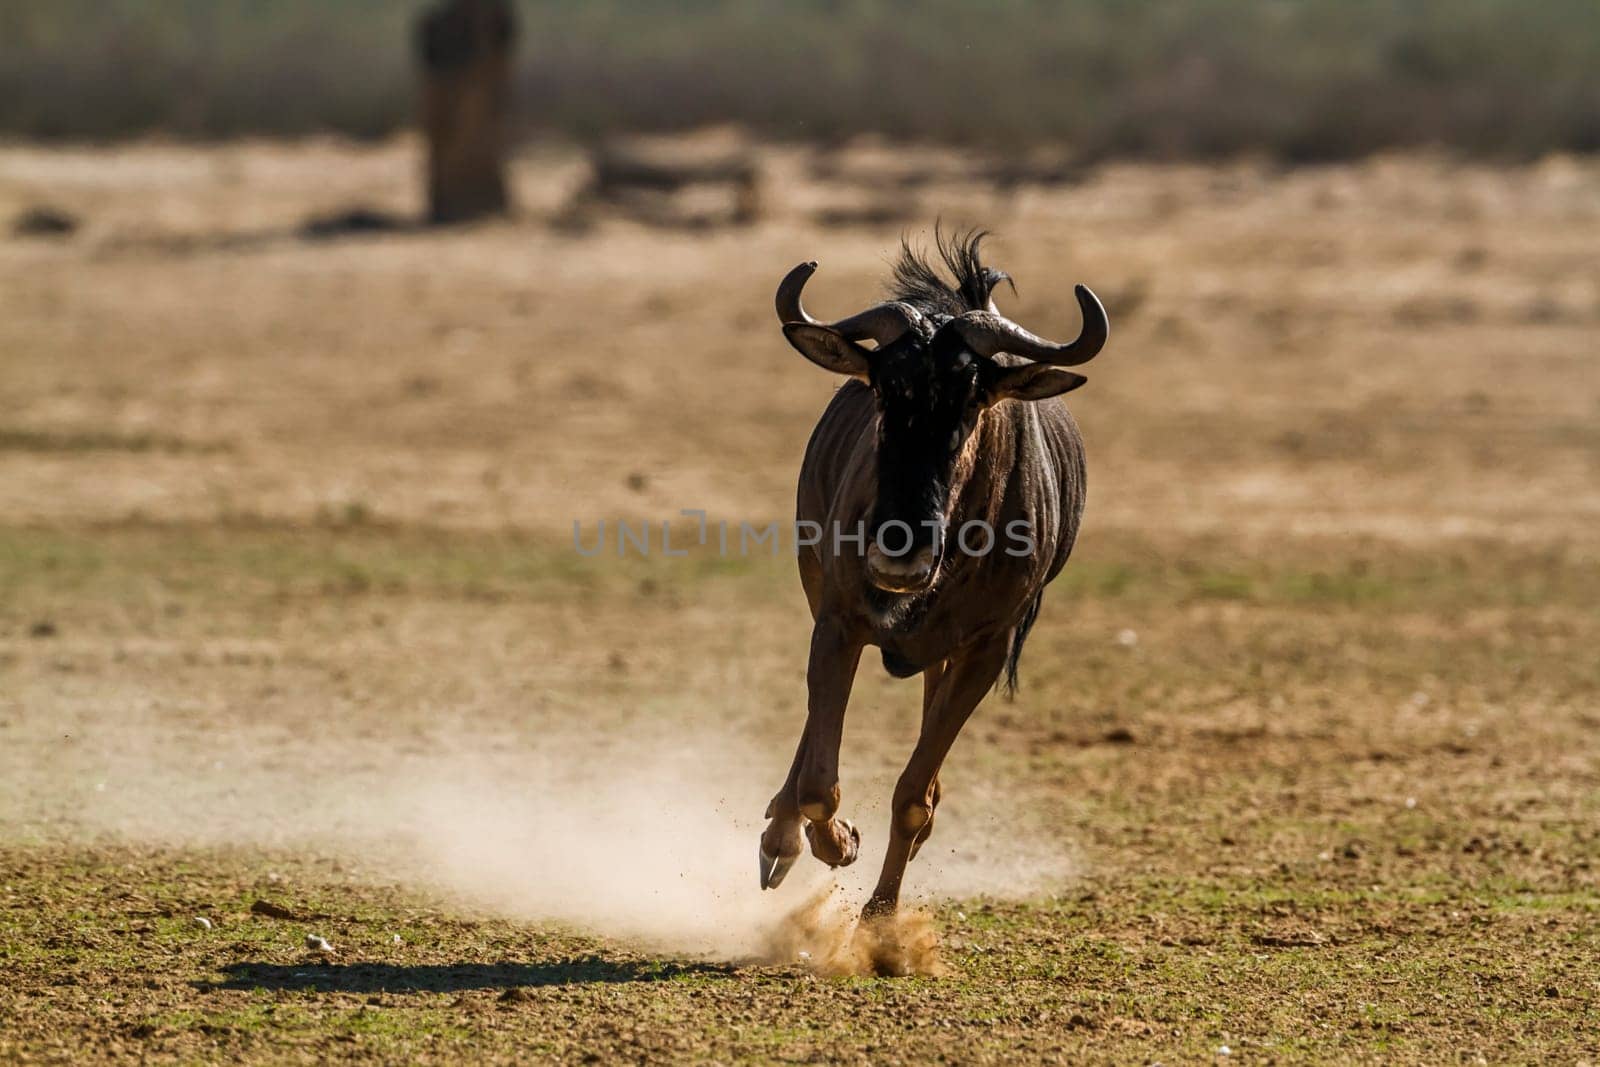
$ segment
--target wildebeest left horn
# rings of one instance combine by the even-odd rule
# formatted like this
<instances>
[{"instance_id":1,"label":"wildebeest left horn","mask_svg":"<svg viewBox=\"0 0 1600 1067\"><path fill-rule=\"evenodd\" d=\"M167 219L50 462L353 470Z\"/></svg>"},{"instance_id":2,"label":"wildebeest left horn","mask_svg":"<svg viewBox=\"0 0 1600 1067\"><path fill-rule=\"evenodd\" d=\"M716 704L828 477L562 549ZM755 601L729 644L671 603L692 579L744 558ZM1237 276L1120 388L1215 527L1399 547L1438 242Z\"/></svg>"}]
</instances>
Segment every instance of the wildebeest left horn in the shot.
<instances>
[{"instance_id":1,"label":"wildebeest left horn","mask_svg":"<svg viewBox=\"0 0 1600 1067\"><path fill-rule=\"evenodd\" d=\"M818 266L814 260L798 265L787 274L777 289L775 304L780 323L801 323L824 326L853 341L873 339L881 349L911 330L921 318L920 314L907 304L891 301L878 304L854 315L831 323L821 322L807 313L801 301L801 291Z\"/></svg>"},{"instance_id":2,"label":"wildebeest left horn","mask_svg":"<svg viewBox=\"0 0 1600 1067\"><path fill-rule=\"evenodd\" d=\"M1057 344L1034 335L995 311L971 311L955 320L954 325L970 348L979 355L991 357L1003 351L1039 363L1061 366L1074 366L1087 362L1100 352L1107 340L1109 332L1108 317L1098 298L1086 286L1078 285L1074 290L1084 320L1078 339L1066 344Z\"/></svg>"}]
</instances>

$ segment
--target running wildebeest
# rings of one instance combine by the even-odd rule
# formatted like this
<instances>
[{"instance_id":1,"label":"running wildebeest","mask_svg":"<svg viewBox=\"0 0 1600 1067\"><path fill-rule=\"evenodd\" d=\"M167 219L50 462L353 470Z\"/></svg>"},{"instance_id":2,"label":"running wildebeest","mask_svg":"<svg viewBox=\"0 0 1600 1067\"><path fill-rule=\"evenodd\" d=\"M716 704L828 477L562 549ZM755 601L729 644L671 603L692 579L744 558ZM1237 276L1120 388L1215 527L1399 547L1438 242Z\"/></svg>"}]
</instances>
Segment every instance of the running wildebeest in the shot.
<instances>
[{"instance_id":1,"label":"running wildebeest","mask_svg":"<svg viewBox=\"0 0 1600 1067\"><path fill-rule=\"evenodd\" d=\"M881 876L863 914L870 919L896 909L905 868L932 831L942 763L971 712L1002 676L1014 691L1021 649L1039 610L1043 589L1067 563L1084 505L1085 471L1081 435L1061 396L1087 380L1057 367L1082 364L1098 354L1108 336L1108 318L1096 297L1083 285L1075 289L1084 324L1076 341L1057 345L1025 331L996 310L991 294L1008 276L980 261L981 232L935 241L953 284L906 244L895 267L890 299L832 324L816 321L802 308L801 292L817 264L801 263L779 285L775 304L788 343L819 367L852 378L836 392L810 437L797 486L797 526L823 532L799 553L800 575L814 623L808 659L808 718L787 779L768 807L760 851L761 887L777 887L800 854L802 824L813 855L833 867L856 860L861 835L849 821L839 818L838 761L844 715L860 655L867 644L880 648L885 669L894 677L924 676L921 735L893 793L889 844Z\"/></svg>"}]
</instances>

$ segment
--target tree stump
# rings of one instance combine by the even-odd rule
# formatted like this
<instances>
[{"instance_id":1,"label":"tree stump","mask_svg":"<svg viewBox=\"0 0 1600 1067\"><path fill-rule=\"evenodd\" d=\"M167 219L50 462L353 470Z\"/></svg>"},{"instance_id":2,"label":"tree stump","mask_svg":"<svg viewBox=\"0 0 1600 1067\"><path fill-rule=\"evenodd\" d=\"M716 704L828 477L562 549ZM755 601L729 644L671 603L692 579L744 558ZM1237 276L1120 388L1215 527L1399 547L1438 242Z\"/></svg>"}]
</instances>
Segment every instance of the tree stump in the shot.
<instances>
[{"instance_id":1,"label":"tree stump","mask_svg":"<svg viewBox=\"0 0 1600 1067\"><path fill-rule=\"evenodd\" d=\"M447 0L419 19L417 41L423 81L423 125L428 144L428 219L433 224L453 223L505 213L510 209L505 177L511 62L517 27L506 0Z\"/></svg>"}]
</instances>

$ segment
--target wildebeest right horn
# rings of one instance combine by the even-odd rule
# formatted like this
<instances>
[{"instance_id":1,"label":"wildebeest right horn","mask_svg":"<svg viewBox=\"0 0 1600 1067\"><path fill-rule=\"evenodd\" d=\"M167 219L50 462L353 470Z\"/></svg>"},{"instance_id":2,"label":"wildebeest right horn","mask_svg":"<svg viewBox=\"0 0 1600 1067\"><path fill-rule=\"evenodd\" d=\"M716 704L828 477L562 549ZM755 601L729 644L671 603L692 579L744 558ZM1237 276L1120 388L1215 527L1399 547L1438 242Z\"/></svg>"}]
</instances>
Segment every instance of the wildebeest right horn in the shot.
<instances>
[{"instance_id":1,"label":"wildebeest right horn","mask_svg":"<svg viewBox=\"0 0 1600 1067\"><path fill-rule=\"evenodd\" d=\"M1078 339L1066 344L1057 344L1032 334L996 311L975 311L964 314L954 324L969 347L978 354L987 357L1006 352L1035 362L1059 366L1074 366L1087 362L1100 352L1107 340L1109 332L1108 317L1098 298L1086 286L1078 285L1074 290L1084 320Z\"/></svg>"},{"instance_id":2,"label":"wildebeest right horn","mask_svg":"<svg viewBox=\"0 0 1600 1067\"><path fill-rule=\"evenodd\" d=\"M878 304L852 316L830 323L820 322L807 313L801 301L801 291L818 266L814 260L798 265L787 274L777 289L775 304L780 323L801 323L824 326L853 341L874 340L880 349L900 338L922 319L920 314L907 304L891 301Z\"/></svg>"}]
</instances>

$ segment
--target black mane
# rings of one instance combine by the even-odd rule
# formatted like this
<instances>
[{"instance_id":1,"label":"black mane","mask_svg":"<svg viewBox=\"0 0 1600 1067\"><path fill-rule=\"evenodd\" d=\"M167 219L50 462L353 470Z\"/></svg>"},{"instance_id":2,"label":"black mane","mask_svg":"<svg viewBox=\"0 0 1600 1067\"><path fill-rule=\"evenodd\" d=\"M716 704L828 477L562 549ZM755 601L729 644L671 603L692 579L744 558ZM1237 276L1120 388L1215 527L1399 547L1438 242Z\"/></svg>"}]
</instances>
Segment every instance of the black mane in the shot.
<instances>
[{"instance_id":1,"label":"black mane","mask_svg":"<svg viewBox=\"0 0 1600 1067\"><path fill-rule=\"evenodd\" d=\"M1008 273L982 263L981 245L989 232L979 229L945 234L937 223L934 232L934 248L951 281L931 263L928 254L913 247L908 237L902 237L900 254L892 269L888 298L913 306L925 316L932 330L965 312L988 309L993 290L1003 282L1014 285ZM1037 616L1042 598L1042 589L1029 603L1011 634L1001 678L997 680L1010 697L1016 693L1020 660L1025 642ZM869 586L866 597L884 617L898 615L897 626L914 626L927 606L925 599L884 593ZM884 666L892 676L906 677L923 669L887 647L883 651Z\"/></svg>"},{"instance_id":2,"label":"black mane","mask_svg":"<svg viewBox=\"0 0 1600 1067\"><path fill-rule=\"evenodd\" d=\"M936 223L934 237L936 253L953 280L948 282L929 261L927 254L914 248L908 238L902 237L900 256L893 266L889 297L913 306L936 324L967 312L987 308L992 291L1001 283L1011 281L1009 274L981 263L980 244L990 234L980 229L944 234Z\"/></svg>"}]
</instances>

